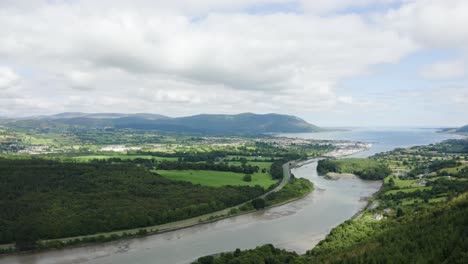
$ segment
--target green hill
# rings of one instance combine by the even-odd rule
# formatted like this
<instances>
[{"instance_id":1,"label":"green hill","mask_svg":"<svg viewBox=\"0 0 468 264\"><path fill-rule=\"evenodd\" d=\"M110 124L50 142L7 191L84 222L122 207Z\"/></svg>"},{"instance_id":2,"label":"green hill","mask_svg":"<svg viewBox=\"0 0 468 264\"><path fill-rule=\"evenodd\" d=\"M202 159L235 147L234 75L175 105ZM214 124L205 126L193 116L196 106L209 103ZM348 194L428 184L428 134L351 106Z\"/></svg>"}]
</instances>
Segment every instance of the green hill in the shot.
<instances>
[{"instance_id":1,"label":"green hill","mask_svg":"<svg viewBox=\"0 0 468 264\"><path fill-rule=\"evenodd\" d=\"M294 116L275 114L260 114L246 113L234 115L204 114L185 117L173 118L155 114L147 114L143 113L135 114L102 113L103 114L68 113L56 114L58 115L35 117L37 118L26 118L10 121L10 125L23 128L50 128L79 127L102 128L132 129L143 130L156 130L166 132L170 132L194 134L227 135L245 135L271 133L280 133L315 132L323 129L308 123L304 120Z\"/></svg>"},{"instance_id":2,"label":"green hill","mask_svg":"<svg viewBox=\"0 0 468 264\"><path fill-rule=\"evenodd\" d=\"M462 127L457 129L456 132L463 133L468 133L468 125L466 125Z\"/></svg>"}]
</instances>

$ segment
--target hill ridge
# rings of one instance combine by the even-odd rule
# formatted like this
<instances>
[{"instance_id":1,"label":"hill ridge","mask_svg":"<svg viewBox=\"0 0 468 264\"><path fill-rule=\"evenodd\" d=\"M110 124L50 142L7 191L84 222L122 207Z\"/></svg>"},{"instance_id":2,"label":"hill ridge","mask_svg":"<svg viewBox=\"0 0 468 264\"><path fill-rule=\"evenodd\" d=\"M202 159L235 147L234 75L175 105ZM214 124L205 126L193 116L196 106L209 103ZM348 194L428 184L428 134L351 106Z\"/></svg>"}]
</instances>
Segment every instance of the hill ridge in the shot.
<instances>
[{"instance_id":1,"label":"hill ridge","mask_svg":"<svg viewBox=\"0 0 468 264\"><path fill-rule=\"evenodd\" d=\"M47 127L55 125L62 126L106 128L149 130L157 130L167 132L205 134L227 134L231 135L252 134L279 133L313 132L322 131L322 129L305 121L305 120L296 116L273 113L261 114L250 113L228 114L199 114L190 116L176 117L170 117L158 114L144 113L95 113L65 112L52 115L17 119L12 120L10 123L20 125L24 128L33 128L36 126Z\"/></svg>"}]
</instances>

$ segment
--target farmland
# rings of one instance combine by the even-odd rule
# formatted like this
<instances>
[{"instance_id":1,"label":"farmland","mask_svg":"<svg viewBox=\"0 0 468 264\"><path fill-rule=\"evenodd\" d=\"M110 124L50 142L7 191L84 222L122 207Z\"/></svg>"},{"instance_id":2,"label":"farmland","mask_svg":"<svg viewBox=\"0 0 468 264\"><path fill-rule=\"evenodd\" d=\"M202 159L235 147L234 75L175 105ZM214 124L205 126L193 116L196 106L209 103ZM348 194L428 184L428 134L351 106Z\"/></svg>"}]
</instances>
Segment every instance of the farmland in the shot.
<instances>
[{"instance_id":1,"label":"farmland","mask_svg":"<svg viewBox=\"0 0 468 264\"><path fill-rule=\"evenodd\" d=\"M190 182L194 184L199 184L204 186L208 186L217 187L229 185L236 186L240 185L243 186L253 186L258 185L266 189L273 184L277 182L276 180L272 180L270 175L266 173L257 173L252 175L252 180L248 182L243 180L245 174L232 172L226 172L203 170L158 170L154 172L156 172L164 177L172 180L181 181L186 181Z\"/></svg>"}]
</instances>

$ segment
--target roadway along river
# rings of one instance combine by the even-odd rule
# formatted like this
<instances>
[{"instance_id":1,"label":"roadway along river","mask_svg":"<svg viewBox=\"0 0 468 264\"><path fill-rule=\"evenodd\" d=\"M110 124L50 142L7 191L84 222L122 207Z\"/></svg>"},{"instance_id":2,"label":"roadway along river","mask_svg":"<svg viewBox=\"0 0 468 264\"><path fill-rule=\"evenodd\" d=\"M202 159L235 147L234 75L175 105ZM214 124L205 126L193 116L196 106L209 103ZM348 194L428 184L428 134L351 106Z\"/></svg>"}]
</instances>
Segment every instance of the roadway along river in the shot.
<instances>
[{"instance_id":1,"label":"roadway along river","mask_svg":"<svg viewBox=\"0 0 468 264\"><path fill-rule=\"evenodd\" d=\"M348 219L366 205L365 197L369 197L380 188L381 181L365 181L358 179L327 180L317 175L316 168L317 163L313 162L292 171L295 176L307 178L315 183L315 190L305 198L285 205L254 213L166 233L142 238L119 241L105 244L13 256L0 258L0 263L42 264L63 263L81 263L118 264L137 263L141 264L170 263L188 263L200 256L226 251L231 251L237 248L245 249L268 243L272 243L276 246L302 253L311 248L328 233L330 229Z\"/></svg>"}]
</instances>

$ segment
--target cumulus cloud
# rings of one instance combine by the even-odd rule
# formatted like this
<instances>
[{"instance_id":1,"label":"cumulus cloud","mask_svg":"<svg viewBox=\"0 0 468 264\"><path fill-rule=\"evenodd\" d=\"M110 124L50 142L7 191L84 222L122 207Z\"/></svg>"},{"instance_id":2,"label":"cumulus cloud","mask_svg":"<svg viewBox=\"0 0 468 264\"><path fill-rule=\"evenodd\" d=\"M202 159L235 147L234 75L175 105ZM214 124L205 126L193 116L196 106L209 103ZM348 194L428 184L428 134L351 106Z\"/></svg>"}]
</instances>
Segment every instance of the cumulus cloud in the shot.
<instances>
[{"instance_id":1,"label":"cumulus cloud","mask_svg":"<svg viewBox=\"0 0 468 264\"><path fill-rule=\"evenodd\" d=\"M319 105L330 105L343 99L334 94L335 84L345 78L364 72L374 64L394 62L414 49L412 43L390 31L382 30L367 23L358 15L340 15L329 17L281 12L263 15L248 14L241 11L250 1L241 1L233 5L231 1L174 1L182 5L183 13L176 13L173 5L162 1L155 5L152 1L138 1L138 8L126 6L123 1L113 2L111 9L103 1L93 5L90 1L57 2L21 12L11 8L4 9L0 23L3 33L0 42L0 53L2 57L26 65L42 75L41 81L50 83L47 88L31 87L29 89L60 89L59 95L73 95L73 89L90 91L95 97L104 96L109 93L126 95L139 90L149 91L152 96L146 97L159 101L193 104L211 100L207 94L229 93L240 95L245 91L255 91L265 104L274 104L273 100L301 100L308 98L306 105L312 110ZM163 10L175 11L151 14L143 7L159 5ZM186 15L206 11L202 19L194 21L192 16ZM267 1L255 1L258 6ZM209 12L213 10L222 10L230 12ZM200 107L200 111L212 111ZM193 11L190 6L200 8ZM183 92L179 86L185 86Z\"/></svg>"},{"instance_id":2,"label":"cumulus cloud","mask_svg":"<svg viewBox=\"0 0 468 264\"><path fill-rule=\"evenodd\" d=\"M0 67L0 90L5 89L11 88L11 87L19 82L19 76L11 69L7 67Z\"/></svg>"},{"instance_id":3,"label":"cumulus cloud","mask_svg":"<svg viewBox=\"0 0 468 264\"><path fill-rule=\"evenodd\" d=\"M468 47L468 32L465 27L468 23L468 1L462 0L414 0L396 9L391 10L384 15L380 14L376 15L377 19L386 27L398 31L399 33L415 40L422 46L429 48L464 48Z\"/></svg>"},{"instance_id":4,"label":"cumulus cloud","mask_svg":"<svg viewBox=\"0 0 468 264\"><path fill-rule=\"evenodd\" d=\"M339 94L339 85L347 79L370 71L375 65L394 63L425 45L428 39L435 41L431 46L441 45L434 36L447 30L443 24L436 30L427 18L426 1L396 0L317 1L289 0L249 0L227 1L214 0L134 1L113 0L91 1L6 0L0 2L0 61L9 63L27 74L12 73L22 80L22 94L44 102L40 108L12 98L21 98L20 94L10 96L9 102L15 114L26 115L33 111L51 112L64 111L92 111L157 112L170 115L185 115L206 112L234 113L248 111L255 112L312 113L335 110L343 104L360 108L365 100L349 94ZM442 10L441 16L453 16L453 25L464 21L459 11L447 6L438 6L440 1L430 1L429 5ZM386 6L383 11L377 11L379 18L346 9ZM459 44L453 35L447 35L446 43ZM463 1L454 1L458 8L465 9ZM6 85L3 80L0 69L0 88ZM281 9L282 5L293 5L293 9ZM252 12L263 8L271 12ZM454 29L459 34L466 34L460 30Z\"/></svg>"}]
</instances>

